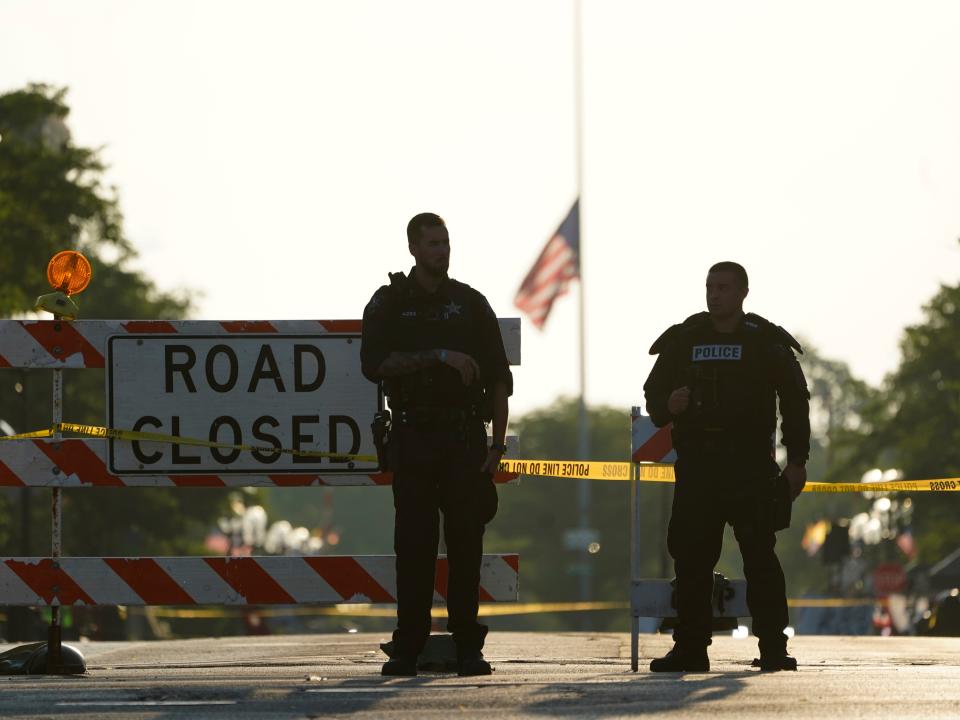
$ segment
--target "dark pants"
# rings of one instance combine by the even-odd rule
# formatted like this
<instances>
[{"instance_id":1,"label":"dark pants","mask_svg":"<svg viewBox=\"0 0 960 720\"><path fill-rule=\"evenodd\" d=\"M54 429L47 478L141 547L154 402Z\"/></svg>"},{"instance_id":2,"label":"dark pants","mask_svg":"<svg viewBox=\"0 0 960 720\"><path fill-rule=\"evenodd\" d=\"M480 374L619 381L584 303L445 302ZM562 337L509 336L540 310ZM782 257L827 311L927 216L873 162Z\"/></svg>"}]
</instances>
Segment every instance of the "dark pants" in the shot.
<instances>
[{"instance_id":1,"label":"dark pants","mask_svg":"<svg viewBox=\"0 0 960 720\"><path fill-rule=\"evenodd\" d=\"M769 495L769 485L780 470L775 462L764 452L739 453L726 448L707 450L688 449L680 454L675 467L676 481L671 518L668 531L668 549L674 559L677 582L678 625L674 632L674 640L680 644L698 648L710 644L713 617L711 601L714 568L720 556L725 524L731 523L742 554L744 574L747 582L747 604L753 619L753 631L759 640L761 652L785 647L786 637L783 632L788 623L784 574L774 550L776 535L766 524L760 498Z\"/></svg>"},{"instance_id":2,"label":"dark pants","mask_svg":"<svg viewBox=\"0 0 960 720\"><path fill-rule=\"evenodd\" d=\"M486 432L480 420L471 419L463 423L450 423L447 427L430 429L402 424L396 427L392 437L394 477L395 539L398 625L393 637L398 654L410 657L419 655L431 631L431 611L436 583L435 572L439 538L439 513L443 512L443 526L449 569L447 584L448 627L461 654L481 650L488 628L477 621L484 526L496 514L497 492L490 474L482 474L479 470L486 456Z\"/></svg>"}]
</instances>

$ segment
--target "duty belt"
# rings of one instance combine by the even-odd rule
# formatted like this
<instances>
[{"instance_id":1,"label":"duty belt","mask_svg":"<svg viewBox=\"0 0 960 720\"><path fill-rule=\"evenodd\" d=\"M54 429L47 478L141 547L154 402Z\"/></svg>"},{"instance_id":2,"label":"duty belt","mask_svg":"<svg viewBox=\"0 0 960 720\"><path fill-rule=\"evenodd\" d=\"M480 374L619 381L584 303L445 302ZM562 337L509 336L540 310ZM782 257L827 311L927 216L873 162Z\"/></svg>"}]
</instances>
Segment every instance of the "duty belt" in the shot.
<instances>
[{"instance_id":1,"label":"duty belt","mask_svg":"<svg viewBox=\"0 0 960 720\"><path fill-rule=\"evenodd\" d=\"M453 430L460 429L464 424L473 419L479 419L479 415L475 408L465 408L441 406L419 406L396 411L394 421L400 424L423 429L449 429Z\"/></svg>"},{"instance_id":2,"label":"duty belt","mask_svg":"<svg viewBox=\"0 0 960 720\"><path fill-rule=\"evenodd\" d=\"M759 439L755 437L746 437L743 433L723 428L699 428L695 430L673 430L672 436L674 445L679 451L710 452L771 452L774 444L771 439Z\"/></svg>"}]
</instances>

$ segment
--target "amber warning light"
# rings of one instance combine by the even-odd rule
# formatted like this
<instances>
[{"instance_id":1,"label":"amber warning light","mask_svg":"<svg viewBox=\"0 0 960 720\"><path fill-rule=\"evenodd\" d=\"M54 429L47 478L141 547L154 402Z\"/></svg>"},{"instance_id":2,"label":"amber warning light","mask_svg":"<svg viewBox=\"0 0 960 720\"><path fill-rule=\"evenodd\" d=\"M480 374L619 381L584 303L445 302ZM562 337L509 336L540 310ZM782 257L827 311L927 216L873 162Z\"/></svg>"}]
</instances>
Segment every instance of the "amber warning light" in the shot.
<instances>
[{"instance_id":1,"label":"amber warning light","mask_svg":"<svg viewBox=\"0 0 960 720\"><path fill-rule=\"evenodd\" d=\"M77 306L70 296L80 293L87 288L92 277L92 268L90 262L79 252L69 250L57 253L49 262L47 268L47 280L55 292L40 296L37 300L35 308L53 313L55 317L70 320L75 319L79 311Z\"/></svg>"},{"instance_id":2,"label":"amber warning light","mask_svg":"<svg viewBox=\"0 0 960 720\"><path fill-rule=\"evenodd\" d=\"M50 285L53 289L62 292L69 296L82 292L88 286L92 276L92 268L90 263L80 252L68 250L57 253L49 262L47 268L47 278Z\"/></svg>"}]
</instances>

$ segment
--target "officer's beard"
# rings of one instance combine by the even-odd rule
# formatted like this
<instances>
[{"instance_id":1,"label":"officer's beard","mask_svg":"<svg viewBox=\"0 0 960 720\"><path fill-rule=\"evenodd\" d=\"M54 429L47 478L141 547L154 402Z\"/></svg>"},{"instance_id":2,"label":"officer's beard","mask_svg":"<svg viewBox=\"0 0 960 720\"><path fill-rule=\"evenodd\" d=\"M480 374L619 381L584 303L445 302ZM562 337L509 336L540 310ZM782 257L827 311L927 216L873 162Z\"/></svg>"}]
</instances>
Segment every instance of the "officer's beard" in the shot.
<instances>
[{"instance_id":1,"label":"officer's beard","mask_svg":"<svg viewBox=\"0 0 960 720\"><path fill-rule=\"evenodd\" d=\"M418 268L426 275L438 280L446 278L447 276L449 265L449 260L443 260L430 263L425 263Z\"/></svg>"}]
</instances>

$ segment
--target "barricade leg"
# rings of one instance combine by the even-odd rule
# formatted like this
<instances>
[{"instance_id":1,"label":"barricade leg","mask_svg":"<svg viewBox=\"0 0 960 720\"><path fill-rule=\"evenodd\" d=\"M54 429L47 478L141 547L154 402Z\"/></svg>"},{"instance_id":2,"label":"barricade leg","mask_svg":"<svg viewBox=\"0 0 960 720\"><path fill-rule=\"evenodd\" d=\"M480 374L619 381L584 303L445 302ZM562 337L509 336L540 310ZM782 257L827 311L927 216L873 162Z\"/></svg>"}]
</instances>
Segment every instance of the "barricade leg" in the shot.
<instances>
[{"instance_id":1,"label":"barricade leg","mask_svg":"<svg viewBox=\"0 0 960 720\"><path fill-rule=\"evenodd\" d=\"M631 670L637 673L639 666L639 619L638 610L635 606L634 595L634 587L640 579L641 572L640 557L640 538L639 467L637 463L632 463L631 498L631 578L630 590L632 627L631 625Z\"/></svg>"},{"instance_id":2,"label":"barricade leg","mask_svg":"<svg viewBox=\"0 0 960 720\"><path fill-rule=\"evenodd\" d=\"M51 621L48 634L48 640L46 670L47 674L57 674L62 666L62 634L60 612L60 607L56 605L51 608ZM61 488L55 486L52 490L51 507L51 526L52 550L51 555L55 563L59 561L62 554L62 503ZM52 423L55 428L62 422L63 377L61 369L54 369L53 374L53 411ZM53 440L57 441L62 439L58 429L53 436Z\"/></svg>"}]
</instances>

